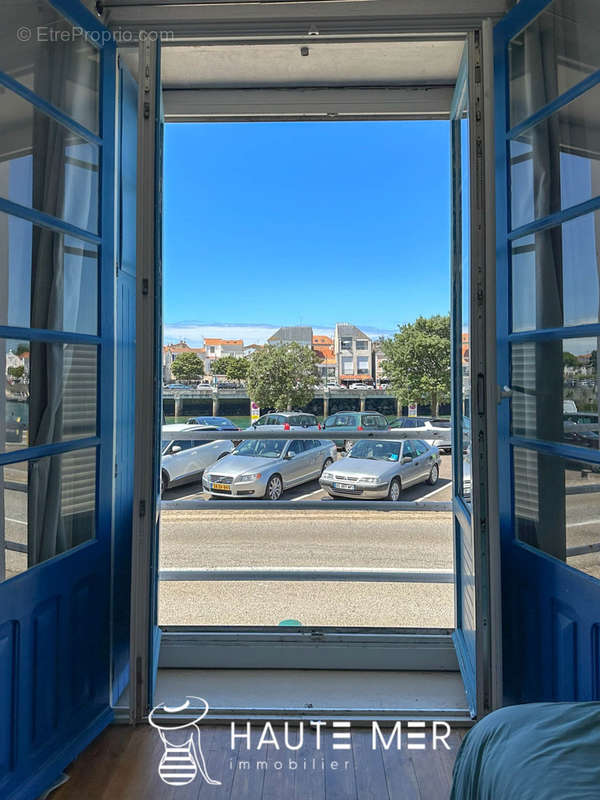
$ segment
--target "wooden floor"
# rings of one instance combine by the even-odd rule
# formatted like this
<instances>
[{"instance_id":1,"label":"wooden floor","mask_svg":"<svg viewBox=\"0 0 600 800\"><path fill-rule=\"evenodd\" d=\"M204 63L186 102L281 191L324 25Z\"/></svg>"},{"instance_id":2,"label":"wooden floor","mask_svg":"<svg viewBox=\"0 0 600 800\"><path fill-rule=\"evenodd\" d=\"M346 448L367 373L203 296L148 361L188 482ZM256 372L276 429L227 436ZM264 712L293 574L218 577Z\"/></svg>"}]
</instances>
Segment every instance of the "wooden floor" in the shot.
<instances>
[{"instance_id":1,"label":"wooden floor","mask_svg":"<svg viewBox=\"0 0 600 800\"><path fill-rule=\"evenodd\" d=\"M230 749L229 726L202 726L201 740L209 777L222 782L220 786L209 786L199 774L187 786L170 786L163 783L157 771L164 749L157 731L149 726L130 727L122 725L109 727L67 770L70 779L51 795L51 800L148 800L167 798L171 800L226 800L437 800L444 800L449 797L452 768L464 731L458 728L448 736L449 751L442 747L432 751L429 731L425 750L407 750L407 728L403 727L402 750L371 750L371 729L355 727L351 729L351 750L334 750L330 723L323 730L320 750L316 750L316 738L306 722L303 749L294 753L283 746L284 729L274 728L282 747L278 751L272 743L257 753L255 747L262 731L262 723L252 722L252 750L248 752L245 745ZM290 722L290 744L297 741L297 722ZM290 768L289 759L296 763L296 769Z\"/></svg>"}]
</instances>

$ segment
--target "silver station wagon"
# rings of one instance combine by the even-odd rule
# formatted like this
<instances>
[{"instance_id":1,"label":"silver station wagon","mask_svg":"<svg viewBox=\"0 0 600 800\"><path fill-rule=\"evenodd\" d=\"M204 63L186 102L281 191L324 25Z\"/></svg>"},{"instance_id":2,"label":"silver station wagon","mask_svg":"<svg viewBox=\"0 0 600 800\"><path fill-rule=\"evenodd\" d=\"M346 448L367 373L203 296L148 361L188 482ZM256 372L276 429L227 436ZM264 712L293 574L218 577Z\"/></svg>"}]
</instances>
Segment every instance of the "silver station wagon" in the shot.
<instances>
[{"instance_id":1,"label":"silver station wagon","mask_svg":"<svg viewBox=\"0 0 600 800\"><path fill-rule=\"evenodd\" d=\"M203 488L213 496L252 497L278 500L286 489L318 478L324 469L330 465L336 457L336 449L334 443L317 439L311 440L245 440L227 456L221 459L206 470L203 477Z\"/></svg>"},{"instance_id":2,"label":"silver station wagon","mask_svg":"<svg viewBox=\"0 0 600 800\"><path fill-rule=\"evenodd\" d=\"M357 440L349 454L324 470L320 480L320 486L332 496L357 497L364 499L388 499L392 501L399 501L402 489L421 482L426 482L432 485L437 483L439 476L440 455L437 447L430 446L421 440L411 440L399 441Z\"/></svg>"}]
</instances>

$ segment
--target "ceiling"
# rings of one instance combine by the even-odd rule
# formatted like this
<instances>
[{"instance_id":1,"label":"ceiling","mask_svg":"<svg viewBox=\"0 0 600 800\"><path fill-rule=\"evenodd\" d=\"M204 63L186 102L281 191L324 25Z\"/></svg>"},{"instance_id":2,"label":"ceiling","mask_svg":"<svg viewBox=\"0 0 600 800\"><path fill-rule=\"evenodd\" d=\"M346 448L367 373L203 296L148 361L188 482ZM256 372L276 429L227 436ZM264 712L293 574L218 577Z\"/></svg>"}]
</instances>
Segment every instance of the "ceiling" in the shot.
<instances>
[{"instance_id":1,"label":"ceiling","mask_svg":"<svg viewBox=\"0 0 600 800\"><path fill-rule=\"evenodd\" d=\"M162 80L164 89L311 87L370 86L430 86L451 85L455 83L463 47L461 39L442 40L374 42L318 42L308 41L296 44L194 45L164 46L162 52Z\"/></svg>"}]
</instances>

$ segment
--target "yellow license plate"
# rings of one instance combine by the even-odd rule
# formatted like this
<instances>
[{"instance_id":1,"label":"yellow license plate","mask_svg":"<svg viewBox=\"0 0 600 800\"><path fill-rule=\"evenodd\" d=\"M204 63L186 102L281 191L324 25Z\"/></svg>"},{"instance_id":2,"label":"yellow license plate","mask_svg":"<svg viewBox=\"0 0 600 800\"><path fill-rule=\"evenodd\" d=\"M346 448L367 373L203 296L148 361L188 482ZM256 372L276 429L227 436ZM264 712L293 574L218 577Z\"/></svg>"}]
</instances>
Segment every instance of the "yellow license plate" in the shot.
<instances>
[{"instance_id":1,"label":"yellow license plate","mask_svg":"<svg viewBox=\"0 0 600 800\"><path fill-rule=\"evenodd\" d=\"M213 483L211 487L215 490L227 491L231 491L231 489L230 485L221 483Z\"/></svg>"}]
</instances>

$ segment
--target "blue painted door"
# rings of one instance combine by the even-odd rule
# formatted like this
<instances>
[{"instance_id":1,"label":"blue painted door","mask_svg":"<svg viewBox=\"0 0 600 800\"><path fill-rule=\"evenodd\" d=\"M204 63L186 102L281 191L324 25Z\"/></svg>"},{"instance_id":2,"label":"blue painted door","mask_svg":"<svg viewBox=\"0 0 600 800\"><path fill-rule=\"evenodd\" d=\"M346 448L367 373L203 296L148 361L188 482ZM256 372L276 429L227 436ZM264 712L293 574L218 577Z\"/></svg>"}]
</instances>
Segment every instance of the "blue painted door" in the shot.
<instances>
[{"instance_id":1,"label":"blue painted door","mask_svg":"<svg viewBox=\"0 0 600 800\"><path fill-rule=\"evenodd\" d=\"M0 372L3 384L0 394L0 704L0 797L35 798L53 782L62 770L110 720L110 574L113 472L114 266L114 126L115 48L96 18L75 0L13 3L3 10L0 56Z\"/></svg>"},{"instance_id":2,"label":"blue painted door","mask_svg":"<svg viewBox=\"0 0 600 800\"><path fill-rule=\"evenodd\" d=\"M584 0L523 0L495 27L495 104L497 183L497 339L499 399L499 456L501 528L504 702L600 699L600 466L598 353L600 338L600 48L600 5Z\"/></svg>"}]
</instances>

